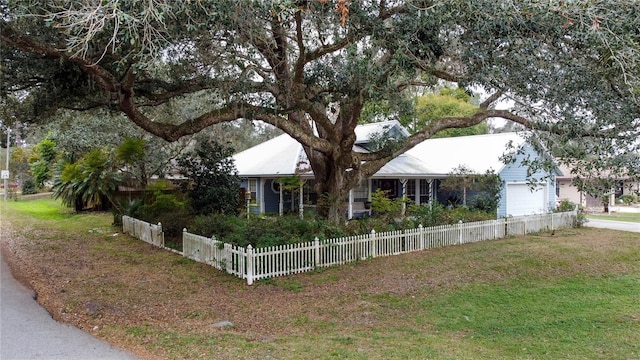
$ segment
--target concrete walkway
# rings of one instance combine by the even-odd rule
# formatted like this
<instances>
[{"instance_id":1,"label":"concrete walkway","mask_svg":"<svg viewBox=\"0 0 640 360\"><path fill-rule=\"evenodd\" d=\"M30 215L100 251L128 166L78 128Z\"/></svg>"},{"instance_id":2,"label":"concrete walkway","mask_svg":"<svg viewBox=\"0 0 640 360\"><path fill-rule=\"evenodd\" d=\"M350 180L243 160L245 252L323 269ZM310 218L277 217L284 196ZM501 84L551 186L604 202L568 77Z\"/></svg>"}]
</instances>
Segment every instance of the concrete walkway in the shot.
<instances>
[{"instance_id":1,"label":"concrete walkway","mask_svg":"<svg viewBox=\"0 0 640 360\"><path fill-rule=\"evenodd\" d=\"M11 274L9 267L0 256L0 360L30 360L35 359L68 360L103 359L116 360L128 360L137 359L133 355L115 348L110 345L75 327L57 322L33 299L34 293L15 280Z\"/></svg>"}]
</instances>

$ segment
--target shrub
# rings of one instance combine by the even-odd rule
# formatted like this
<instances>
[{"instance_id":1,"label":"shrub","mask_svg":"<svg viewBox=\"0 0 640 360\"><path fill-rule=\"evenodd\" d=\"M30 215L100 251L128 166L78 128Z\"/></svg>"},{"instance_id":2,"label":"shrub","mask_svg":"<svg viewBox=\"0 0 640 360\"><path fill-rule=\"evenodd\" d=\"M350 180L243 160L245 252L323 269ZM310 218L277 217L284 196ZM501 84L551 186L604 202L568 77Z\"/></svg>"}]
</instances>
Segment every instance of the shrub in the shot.
<instances>
[{"instance_id":1,"label":"shrub","mask_svg":"<svg viewBox=\"0 0 640 360\"><path fill-rule=\"evenodd\" d=\"M576 204L568 200L564 199L566 200L561 200L560 202L554 211L555 212L567 212L575 210Z\"/></svg>"},{"instance_id":2,"label":"shrub","mask_svg":"<svg viewBox=\"0 0 640 360\"><path fill-rule=\"evenodd\" d=\"M36 194L37 192L37 188L35 183L33 179L29 178L29 179L24 180L22 186L22 194L25 195L32 194Z\"/></svg>"},{"instance_id":3,"label":"shrub","mask_svg":"<svg viewBox=\"0 0 640 360\"><path fill-rule=\"evenodd\" d=\"M171 238L180 237L183 229L189 225L191 218L189 213L187 200L181 200L174 194L164 194L160 192L156 192L154 201L149 204L139 206L137 213L140 219L148 222L155 223L161 222L166 236Z\"/></svg>"},{"instance_id":4,"label":"shrub","mask_svg":"<svg viewBox=\"0 0 640 360\"><path fill-rule=\"evenodd\" d=\"M620 196L619 199L623 204L628 205L632 204L637 202L638 199L636 195L628 194L627 194Z\"/></svg>"},{"instance_id":5,"label":"shrub","mask_svg":"<svg viewBox=\"0 0 640 360\"><path fill-rule=\"evenodd\" d=\"M570 201L565 199L560 201L554 212L569 212L575 210L577 205ZM587 221L583 206L578 206L578 209L576 221L576 227L582 227Z\"/></svg>"},{"instance_id":6,"label":"shrub","mask_svg":"<svg viewBox=\"0 0 640 360\"><path fill-rule=\"evenodd\" d=\"M189 228L190 232L206 236L215 236L218 240L240 246L246 246L250 244L254 247L265 247L311 241L316 237L320 239L344 236L345 232L340 227L319 219L303 220L294 216L272 217L252 217L245 219L235 216L220 214L211 214L196 217Z\"/></svg>"},{"instance_id":7,"label":"shrub","mask_svg":"<svg viewBox=\"0 0 640 360\"><path fill-rule=\"evenodd\" d=\"M235 165L231 157L234 152L233 148L224 146L214 141L201 141L192 152L178 159L178 163L181 174L191 181L183 184L183 188L189 195L193 212L198 215L205 215L213 213L237 213L240 205L239 189L239 179Z\"/></svg>"},{"instance_id":8,"label":"shrub","mask_svg":"<svg viewBox=\"0 0 640 360\"><path fill-rule=\"evenodd\" d=\"M421 224L425 227L435 226L442 224L442 219L446 210L442 204L438 203L434 203L430 205L412 205L408 207L408 212L409 217L413 219L416 225Z\"/></svg>"}]
</instances>

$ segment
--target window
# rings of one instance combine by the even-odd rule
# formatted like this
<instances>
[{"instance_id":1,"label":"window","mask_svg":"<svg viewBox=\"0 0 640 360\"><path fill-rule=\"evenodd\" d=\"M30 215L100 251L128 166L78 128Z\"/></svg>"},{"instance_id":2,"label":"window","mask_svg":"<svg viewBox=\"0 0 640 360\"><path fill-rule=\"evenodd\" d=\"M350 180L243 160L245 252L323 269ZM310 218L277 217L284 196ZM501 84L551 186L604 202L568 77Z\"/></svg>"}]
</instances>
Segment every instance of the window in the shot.
<instances>
[{"instance_id":1,"label":"window","mask_svg":"<svg viewBox=\"0 0 640 360\"><path fill-rule=\"evenodd\" d=\"M430 196L431 190L430 192L431 185L431 181L429 181L425 179L421 179L420 182L420 204L427 204L430 200Z\"/></svg>"},{"instance_id":2,"label":"window","mask_svg":"<svg viewBox=\"0 0 640 360\"><path fill-rule=\"evenodd\" d=\"M363 179L354 187L353 191L353 195L354 201L367 201L369 197L369 188L368 179Z\"/></svg>"},{"instance_id":3,"label":"window","mask_svg":"<svg viewBox=\"0 0 640 360\"><path fill-rule=\"evenodd\" d=\"M251 204L256 204L257 202L257 189L258 179L254 178L250 179L248 179L247 184L248 188L248 192L251 194L250 201Z\"/></svg>"},{"instance_id":4,"label":"window","mask_svg":"<svg viewBox=\"0 0 640 360\"><path fill-rule=\"evenodd\" d=\"M409 199L414 200L415 198L415 192L416 188L415 185L416 181L413 179L408 179L406 185L406 194Z\"/></svg>"}]
</instances>

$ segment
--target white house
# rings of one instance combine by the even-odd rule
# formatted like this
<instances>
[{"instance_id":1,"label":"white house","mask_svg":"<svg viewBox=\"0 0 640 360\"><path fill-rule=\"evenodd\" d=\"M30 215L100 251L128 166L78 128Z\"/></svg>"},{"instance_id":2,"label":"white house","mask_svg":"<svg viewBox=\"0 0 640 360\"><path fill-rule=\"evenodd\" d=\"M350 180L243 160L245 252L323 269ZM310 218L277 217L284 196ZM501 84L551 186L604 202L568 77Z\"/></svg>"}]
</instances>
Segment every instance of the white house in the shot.
<instances>
[{"instance_id":1,"label":"white house","mask_svg":"<svg viewBox=\"0 0 640 360\"><path fill-rule=\"evenodd\" d=\"M406 196L416 204L427 204L434 200L447 205L447 199L438 191L440 180L447 178L456 168L462 165L478 174L484 174L491 169L504 181L497 217L513 216L547 212L556 206L555 178L559 171L550 174L530 173L528 167L522 165L522 160L527 156L541 156L517 133L493 134L426 140L388 163L372 176L351 189L349 199L345 206L346 218L358 217L368 212L368 203L373 190L382 189L397 197ZM289 136L285 134L246 150L233 156L239 175L243 180L241 185L251 197L247 199L252 205L252 211L259 213L282 213L286 211L300 211L315 205L317 199L313 187L313 174L302 146ZM382 132L391 137L408 136L407 132L396 120L357 126L355 150L365 152L373 135ZM297 175L306 182L293 194L283 192L276 181L280 178ZM522 154L517 154L513 163L506 164L503 160L504 153L522 149ZM530 184L531 178L546 178L535 185Z\"/></svg>"}]
</instances>

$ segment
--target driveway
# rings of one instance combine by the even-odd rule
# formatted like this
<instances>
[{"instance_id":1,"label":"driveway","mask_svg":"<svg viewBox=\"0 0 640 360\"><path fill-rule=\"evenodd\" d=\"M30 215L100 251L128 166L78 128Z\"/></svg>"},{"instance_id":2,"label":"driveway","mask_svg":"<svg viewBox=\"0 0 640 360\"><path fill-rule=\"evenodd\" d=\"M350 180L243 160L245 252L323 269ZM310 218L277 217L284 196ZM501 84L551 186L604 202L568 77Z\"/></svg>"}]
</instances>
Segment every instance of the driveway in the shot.
<instances>
[{"instance_id":1,"label":"driveway","mask_svg":"<svg viewBox=\"0 0 640 360\"><path fill-rule=\"evenodd\" d=\"M640 232L640 223L628 222L594 219L587 219L589 220L583 225L587 227L602 228L633 232Z\"/></svg>"},{"instance_id":2,"label":"driveway","mask_svg":"<svg viewBox=\"0 0 640 360\"><path fill-rule=\"evenodd\" d=\"M34 293L15 280L11 274L9 268L0 255L0 359L5 360L35 359L78 360L94 359L127 360L137 359L132 355L116 348L75 327L57 322L33 298Z\"/></svg>"}]
</instances>

